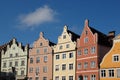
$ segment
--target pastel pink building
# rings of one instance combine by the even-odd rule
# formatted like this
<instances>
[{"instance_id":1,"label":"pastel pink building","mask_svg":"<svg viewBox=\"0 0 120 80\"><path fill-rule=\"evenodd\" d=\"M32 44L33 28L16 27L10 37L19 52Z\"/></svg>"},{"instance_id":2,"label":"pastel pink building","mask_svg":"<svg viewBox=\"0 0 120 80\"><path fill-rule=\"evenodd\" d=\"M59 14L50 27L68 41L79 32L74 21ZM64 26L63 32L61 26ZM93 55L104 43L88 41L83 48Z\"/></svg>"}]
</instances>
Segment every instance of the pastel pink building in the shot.
<instances>
[{"instance_id":1,"label":"pastel pink building","mask_svg":"<svg viewBox=\"0 0 120 80\"><path fill-rule=\"evenodd\" d=\"M40 36L34 43L32 49L29 50L29 54L28 65L28 80L52 80L53 68L52 70L53 62L52 58L53 52L52 46L55 44L49 41L50 40L45 39L42 32L41 31Z\"/></svg>"}]
</instances>

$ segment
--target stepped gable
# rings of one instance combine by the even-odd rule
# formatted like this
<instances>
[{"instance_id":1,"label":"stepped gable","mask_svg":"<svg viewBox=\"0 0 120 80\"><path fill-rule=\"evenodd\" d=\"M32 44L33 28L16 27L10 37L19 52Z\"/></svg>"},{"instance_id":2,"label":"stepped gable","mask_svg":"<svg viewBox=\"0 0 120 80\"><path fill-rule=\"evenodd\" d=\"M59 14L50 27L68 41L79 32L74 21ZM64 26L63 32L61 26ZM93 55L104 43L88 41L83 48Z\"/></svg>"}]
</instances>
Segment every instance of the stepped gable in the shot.
<instances>
[{"instance_id":1,"label":"stepped gable","mask_svg":"<svg viewBox=\"0 0 120 80\"><path fill-rule=\"evenodd\" d=\"M12 40L11 40L7 43L1 46L0 47L0 53L3 49L4 50L4 54L5 53L7 49L7 44L8 46L9 44L10 48L13 43L14 38L15 39L15 43L18 47L19 45L19 44L14 37ZM21 46L21 47L23 50L24 51L25 50L25 46Z\"/></svg>"},{"instance_id":2,"label":"stepped gable","mask_svg":"<svg viewBox=\"0 0 120 80\"><path fill-rule=\"evenodd\" d=\"M76 41L78 37L79 39L80 36L79 35L69 30L67 30L68 34L71 33L72 35L72 41Z\"/></svg>"},{"instance_id":3,"label":"stepped gable","mask_svg":"<svg viewBox=\"0 0 120 80\"><path fill-rule=\"evenodd\" d=\"M106 46L112 46L109 41L109 39L107 35L91 27L90 28L94 35L96 32L98 35L98 44Z\"/></svg>"}]
</instances>

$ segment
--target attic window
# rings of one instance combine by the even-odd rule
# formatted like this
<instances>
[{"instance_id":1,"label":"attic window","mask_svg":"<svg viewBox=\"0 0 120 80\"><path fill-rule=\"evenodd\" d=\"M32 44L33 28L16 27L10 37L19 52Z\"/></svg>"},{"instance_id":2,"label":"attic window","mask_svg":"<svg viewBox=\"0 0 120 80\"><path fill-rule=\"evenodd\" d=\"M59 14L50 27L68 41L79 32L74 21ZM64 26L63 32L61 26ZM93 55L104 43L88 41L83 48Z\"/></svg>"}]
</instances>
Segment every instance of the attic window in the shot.
<instances>
[{"instance_id":1,"label":"attic window","mask_svg":"<svg viewBox=\"0 0 120 80\"><path fill-rule=\"evenodd\" d=\"M41 46L44 44L40 43L40 47Z\"/></svg>"},{"instance_id":2,"label":"attic window","mask_svg":"<svg viewBox=\"0 0 120 80\"><path fill-rule=\"evenodd\" d=\"M15 47L13 47L13 50L15 50Z\"/></svg>"},{"instance_id":3,"label":"attic window","mask_svg":"<svg viewBox=\"0 0 120 80\"><path fill-rule=\"evenodd\" d=\"M85 32L86 36L88 33L87 29Z\"/></svg>"},{"instance_id":4,"label":"attic window","mask_svg":"<svg viewBox=\"0 0 120 80\"><path fill-rule=\"evenodd\" d=\"M119 60L119 55L115 55L114 57L113 55L113 60L114 62L118 62Z\"/></svg>"},{"instance_id":5,"label":"attic window","mask_svg":"<svg viewBox=\"0 0 120 80\"><path fill-rule=\"evenodd\" d=\"M63 39L66 39L66 35L63 35Z\"/></svg>"},{"instance_id":6,"label":"attic window","mask_svg":"<svg viewBox=\"0 0 120 80\"><path fill-rule=\"evenodd\" d=\"M87 43L88 42L88 38L86 38L88 37L84 38L84 43Z\"/></svg>"}]
</instances>

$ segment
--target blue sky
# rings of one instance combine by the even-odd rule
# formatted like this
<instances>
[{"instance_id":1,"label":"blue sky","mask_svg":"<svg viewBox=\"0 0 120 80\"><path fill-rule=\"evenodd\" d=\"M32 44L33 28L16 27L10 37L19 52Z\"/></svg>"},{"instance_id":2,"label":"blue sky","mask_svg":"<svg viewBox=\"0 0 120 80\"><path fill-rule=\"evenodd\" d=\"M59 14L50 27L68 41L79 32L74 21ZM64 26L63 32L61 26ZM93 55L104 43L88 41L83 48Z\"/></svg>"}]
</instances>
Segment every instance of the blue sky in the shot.
<instances>
[{"instance_id":1,"label":"blue sky","mask_svg":"<svg viewBox=\"0 0 120 80\"><path fill-rule=\"evenodd\" d=\"M20 42L24 43L22 44L28 44L26 43L32 44L37 38L38 40L39 34L40 32L44 32L44 36L51 41L56 43L57 41L58 36L62 33L63 27L65 25L67 25L70 30L80 35L81 31L83 30L85 18L89 20L89 25L94 28L106 34L110 31L115 30L117 35L118 34L120 33L120 1L118 0L0 0L0 45L1 45L7 42L13 38L14 37Z\"/></svg>"}]
</instances>

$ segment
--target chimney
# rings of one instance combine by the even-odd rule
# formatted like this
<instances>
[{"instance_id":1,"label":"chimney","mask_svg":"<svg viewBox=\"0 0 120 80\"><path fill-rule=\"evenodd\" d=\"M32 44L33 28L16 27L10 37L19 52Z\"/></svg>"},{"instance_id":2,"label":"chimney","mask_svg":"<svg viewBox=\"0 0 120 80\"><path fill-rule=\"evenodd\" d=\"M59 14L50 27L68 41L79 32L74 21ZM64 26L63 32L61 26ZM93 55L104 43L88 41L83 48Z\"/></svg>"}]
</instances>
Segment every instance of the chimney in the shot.
<instances>
[{"instance_id":1,"label":"chimney","mask_svg":"<svg viewBox=\"0 0 120 80\"><path fill-rule=\"evenodd\" d=\"M113 44L113 39L115 36L115 31L110 31L108 34L108 39L111 44Z\"/></svg>"},{"instance_id":2,"label":"chimney","mask_svg":"<svg viewBox=\"0 0 120 80\"><path fill-rule=\"evenodd\" d=\"M115 31L111 31L108 33L108 37L113 38L115 37Z\"/></svg>"}]
</instances>

